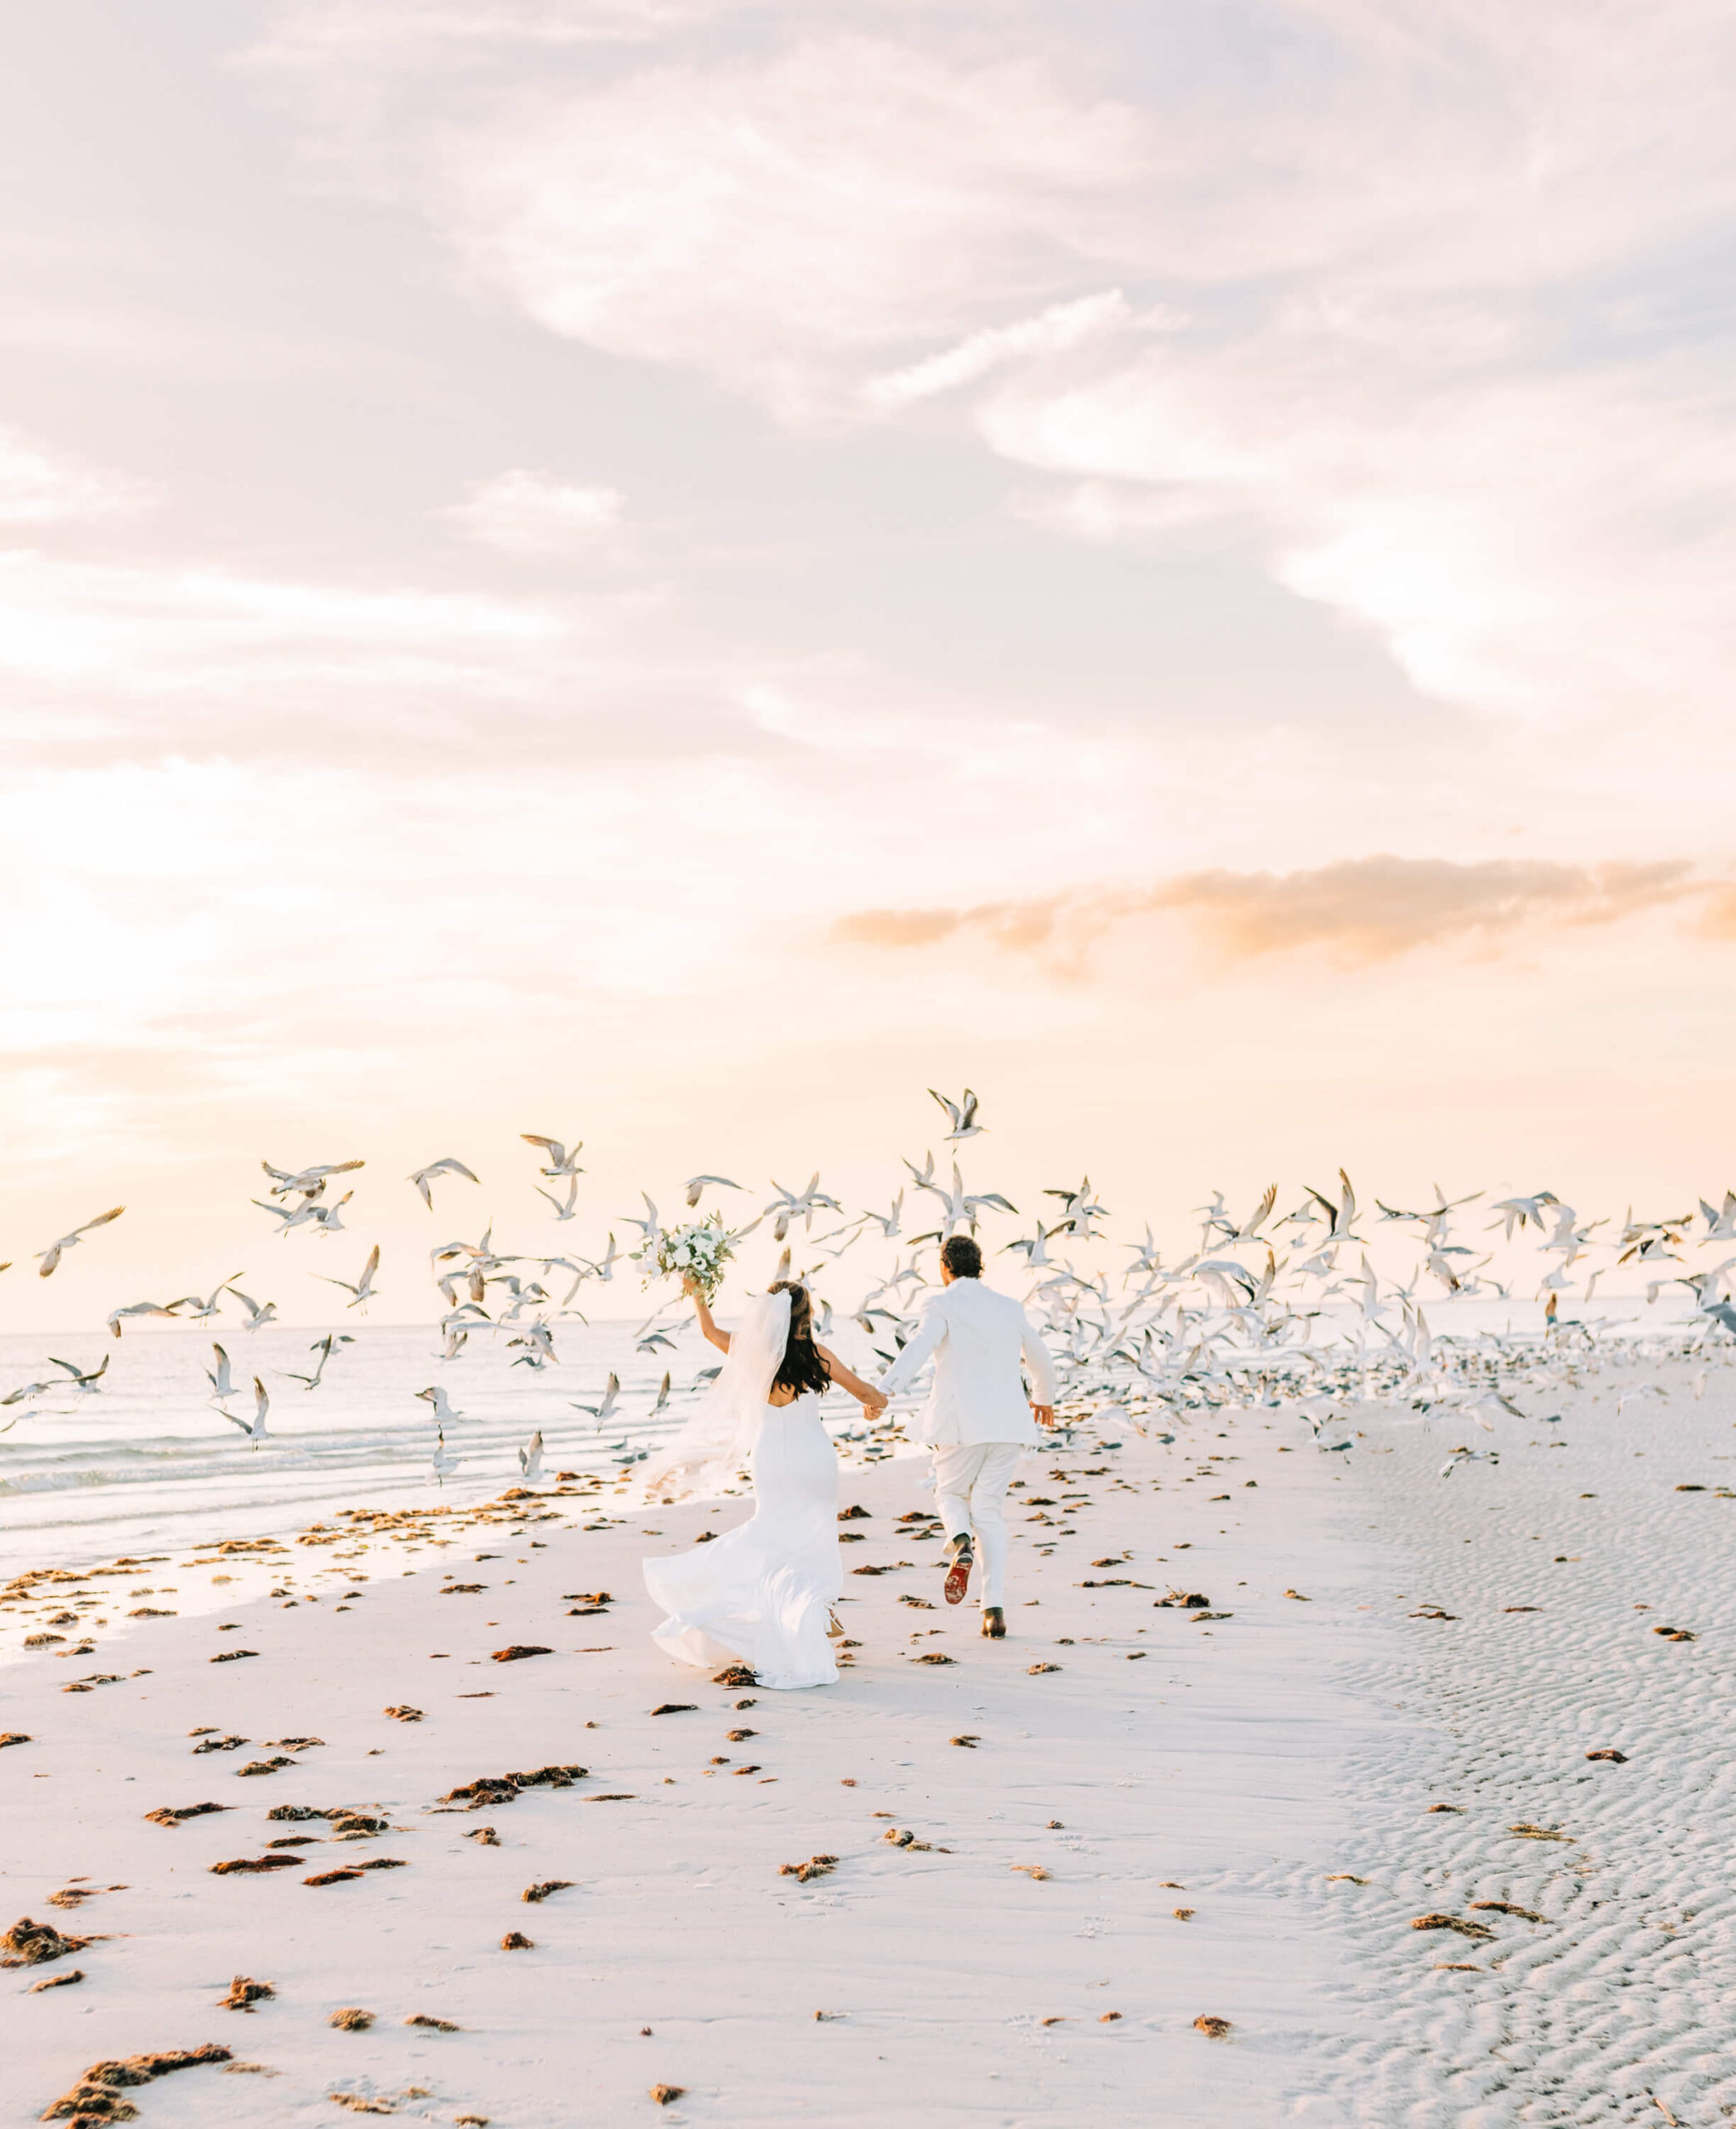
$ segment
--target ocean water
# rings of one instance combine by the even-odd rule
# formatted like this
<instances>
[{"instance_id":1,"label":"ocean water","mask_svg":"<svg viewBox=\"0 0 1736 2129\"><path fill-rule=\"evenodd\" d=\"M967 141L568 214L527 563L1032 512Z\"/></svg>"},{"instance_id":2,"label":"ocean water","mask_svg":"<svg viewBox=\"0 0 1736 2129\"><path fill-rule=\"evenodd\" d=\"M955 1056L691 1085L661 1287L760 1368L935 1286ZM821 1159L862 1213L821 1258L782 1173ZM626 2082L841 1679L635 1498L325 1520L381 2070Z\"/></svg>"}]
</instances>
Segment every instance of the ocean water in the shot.
<instances>
[{"instance_id":1,"label":"ocean water","mask_svg":"<svg viewBox=\"0 0 1736 2129\"><path fill-rule=\"evenodd\" d=\"M229 1324L64 1336L0 1338L0 1395L62 1374L46 1360L49 1351L86 1370L110 1362L94 1391L55 1386L0 1411L0 1574L239 1537L283 1534L349 1506L468 1505L523 1481L516 1450L539 1428L545 1438L544 1479L560 1470L614 1472L617 1460L656 1443L681 1423L699 1391L698 1372L722 1357L688 1327L673 1351L636 1352L633 1322L566 1322L556 1326L559 1363L536 1369L514 1365L504 1343L474 1336L461 1356L448 1362L434 1326L354 1326L353 1344L338 1347L313 1392L291 1377L315 1369L314 1331L269 1326L250 1335ZM228 1351L239 1391L228 1409L251 1420L256 1374L270 1395L266 1440L254 1445L211 1405L213 1332ZM459 1464L442 1481L433 1472L436 1416L416 1391L440 1385L459 1416L445 1427L445 1449ZM824 1407L835 1435L859 1431L861 1408L836 1392ZM598 1405L611 1371L622 1384L615 1410L603 1425L575 1405ZM671 1397L661 1413L652 1413L665 1370L672 1374Z\"/></svg>"}]
</instances>

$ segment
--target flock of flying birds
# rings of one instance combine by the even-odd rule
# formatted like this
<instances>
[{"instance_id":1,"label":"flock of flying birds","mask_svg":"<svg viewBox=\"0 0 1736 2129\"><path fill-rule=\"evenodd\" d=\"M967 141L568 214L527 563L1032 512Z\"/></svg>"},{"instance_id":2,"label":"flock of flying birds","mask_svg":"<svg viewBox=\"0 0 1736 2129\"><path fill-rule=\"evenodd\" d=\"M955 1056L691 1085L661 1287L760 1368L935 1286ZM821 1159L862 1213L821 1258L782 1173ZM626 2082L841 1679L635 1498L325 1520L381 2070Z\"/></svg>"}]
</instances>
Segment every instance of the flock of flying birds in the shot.
<instances>
[{"instance_id":1,"label":"flock of flying birds","mask_svg":"<svg viewBox=\"0 0 1736 2129\"><path fill-rule=\"evenodd\" d=\"M1350 1448L1349 1418L1377 1409L1463 1417L1492 1433L1502 1415L1546 1422L1560 1415L1525 1412L1516 1398L1576 1385L1605 1358L1633 1359L1637 1342L1562 1311L1563 1301L1590 1301L1608 1272L1631 1266L1653 1302L1670 1286L1693 1295L1691 1318L1645 1343L1650 1356L1729 1358L1736 1347L1735 1252L1708 1264L1719 1243L1736 1243L1736 1191L1678 1218L1588 1221L1549 1190L1486 1203L1483 1192L1411 1209L1374 1201L1372 1218L1341 1168L1334 1190L1308 1187L1295 1208L1280 1215L1275 1183L1242 1219L1215 1193L1191 1253L1166 1266L1148 1222L1139 1242L1110 1242L1107 1211L1089 1183L1048 1188L1028 1232L988 1240L987 1255L1015 1259L1058 1366L1065 1406L1152 1434L1227 1406L1285 1408L1305 1423L1322 1450ZM1004 1193L965 1187L957 1148L984 1134L978 1099L968 1088L958 1102L930 1089L947 1119L949 1177L937 1177L935 1153L913 1163L886 1210L849 1213L815 1173L800 1191L772 1182L772 1197L728 1234L733 1246L765 1226L783 1249L776 1276L803 1279L814 1296L816 1336L849 1320L888 1363L913 1331L941 1241L1022 1217ZM537 1373L560 1364L559 1336L589 1285L609 1285L624 1259L613 1230L601 1254L497 1250L490 1226L476 1242L446 1240L427 1252L445 1361L457 1361L473 1337L502 1339L514 1366ZM355 1159L288 1171L262 1162L274 1236L341 1234L354 1189L331 1187L365 1164ZM1424 1305L1436 1297L1515 1298L1514 1238L1537 1252L1522 1298L1546 1301L1541 1331L1436 1336ZM106 1320L115 1339L136 1318L208 1322L234 1307L244 1335L277 1319L276 1305L242 1292L238 1272L207 1293L117 1306ZM224 1345L214 1342L210 1405L255 1445L267 1439L271 1398L259 1375L251 1375L252 1414L230 1410L248 1391ZM540 1158L535 1188L560 1226L577 1214L582 1143L522 1134ZM108 1357L91 1371L50 1357L59 1374L0 1397L0 1410L53 1392L100 1395ZM843 1261L864 1242L892 1249L891 1268L835 1310ZM412 1393L431 1407L436 1477L457 1469L445 1430L464 1418L441 1386ZM644 1212L618 1221L635 1232L630 1257L653 1265L664 1226L655 1202L642 1192ZM436 1184L481 1180L465 1163L448 1155L406 1178L432 1213ZM375 1294L382 1250L374 1243L354 1281L316 1274L364 1314ZM116 1205L37 1252L40 1277L126 1210ZM639 1353L675 1349L663 1318L684 1303L676 1291L633 1334ZM313 1344L312 1371L288 1376L314 1392L352 1333L333 1331ZM593 1402L572 1404L602 1431L617 1415L622 1389L613 1373ZM748 1194L729 1177L702 1173L683 1186L685 1211L697 1213L707 1193ZM1383 1260L1400 1237L1410 1245L1407 1277L1382 1277L1368 1253L1376 1235ZM517 1452L526 1482L540 1479L544 1448L540 1430ZM1458 1447L1441 1470L1498 1459L1498 1450ZM644 1421L658 1417L674 1395L668 1372ZM624 1437L611 1450L623 1468L646 1456ZM1465 1238L1471 1206L1496 1216Z\"/></svg>"}]
</instances>

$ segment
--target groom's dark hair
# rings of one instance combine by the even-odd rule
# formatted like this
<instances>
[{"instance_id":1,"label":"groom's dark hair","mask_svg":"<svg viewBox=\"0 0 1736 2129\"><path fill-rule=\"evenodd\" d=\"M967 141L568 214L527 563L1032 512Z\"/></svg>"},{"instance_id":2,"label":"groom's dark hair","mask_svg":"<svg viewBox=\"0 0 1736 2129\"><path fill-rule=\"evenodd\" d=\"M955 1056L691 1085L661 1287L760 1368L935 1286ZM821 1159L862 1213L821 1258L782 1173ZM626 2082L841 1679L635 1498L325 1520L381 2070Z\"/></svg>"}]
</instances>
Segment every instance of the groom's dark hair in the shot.
<instances>
[{"instance_id":1,"label":"groom's dark hair","mask_svg":"<svg viewBox=\"0 0 1736 2129\"><path fill-rule=\"evenodd\" d=\"M940 1261L954 1277L981 1278L984 1268L984 1261L981 1250L975 1240L967 1236L954 1235L944 1242L940 1252Z\"/></svg>"}]
</instances>

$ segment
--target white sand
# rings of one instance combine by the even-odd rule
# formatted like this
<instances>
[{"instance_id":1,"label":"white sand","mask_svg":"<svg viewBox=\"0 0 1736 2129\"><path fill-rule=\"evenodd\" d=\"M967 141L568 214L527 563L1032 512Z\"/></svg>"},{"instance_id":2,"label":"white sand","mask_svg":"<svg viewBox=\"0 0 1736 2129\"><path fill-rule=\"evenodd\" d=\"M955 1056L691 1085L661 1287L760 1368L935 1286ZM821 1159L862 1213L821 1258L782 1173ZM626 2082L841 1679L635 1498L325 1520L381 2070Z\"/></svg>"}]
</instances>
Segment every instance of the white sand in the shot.
<instances>
[{"instance_id":1,"label":"white sand","mask_svg":"<svg viewBox=\"0 0 1736 2129\"><path fill-rule=\"evenodd\" d=\"M1369 1879L1367 1887L1303 1880L1310 1912L1331 1911L1349 1941L1344 1980L1356 2003L1352 2036L1305 2121L1454 2125L1663 2123L1708 2129L1736 2113L1736 1897L1730 1881L1736 1793L1729 1749L1736 1691L1736 1401L1727 1351L1697 1401L1690 1387L1702 1365L1611 1371L1563 1405L1561 1425L1510 1425L1499 1470L1473 1466L1432 1487L1441 1447L1465 1437L1437 1432L1369 1459L1351 1482L1393 1570L1369 1599L1392 1624L1343 1676L1393 1712L1382 1741L1353 1754L1346 1778L1362 1828L1344 1840L1335 1867ZM1446 1909L1495 1928L1490 1944L1408 1930L1413 1914ZM1615 1410L1618 1397L1655 1379L1670 1394ZM1504 1900L1548 1918L1536 1924L1468 1904ZM1522 1823L1565 1833L1558 1843L1513 1835ZM1427 1603L1460 1616L1446 1623L1408 1617ZM1627 1763L1588 1762L1586 1751L1621 1750ZM1653 1630L1689 1629L1698 1639L1673 1643ZM1463 1962L1480 1973L1436 1971L1436 1962Z\"/></svg>"},{"instance_id":2,"label":"white sand","mask_svg":"<svg viewBox=\"0 0 1736 2129\"><path fill-rule=\"evenodd\" d=\"M446 1548L290 1546L263 1572L173 1561L82 1586L105 1597L94 1655L44 1651L0 1672L0 1726L33 1740L0 1752L6 1825L4 1913L113 1935L57 1964L4 1974L9 2118L29 2121L96 2059L216 2040L274 2077L195 2068L129 2092L142 2123L338 2122L343 2092L426 2119L529 2126L634 2122L1335 2124L1662 2122L1647 2088L1698 2129L1736 2098L1724 2009L1736 1973L1729 1879L1729 1529L1736 1504L1672 1488L1728 1480L1736 1446L1725 1372L1696 1405L1674 1372L1672 1400L1614 1415L1610 1377L1556 1430L1513 1424L1500 1466L1433 1476L1451 1435L1395 1423L1341 1457L1315 1453L1293 1420L1244 1415L1175 1445L1028 1459L1027 1493L1092 1496L1054 1526L1017 1521L1008 1642L991 1645L940 1600L937 1550L892 1521L930 1499L912 1462L846 1478L870 1513L846 1564L915 1563L847 1583L856 1666L835 1688L792 1695L725 1690L655 1652L637 1560L742 1515L744 1506L634 1512L614 1529L570 1495L515 1506L567 1520L473 1526L451 1515ZM280 1803L377 1812L392 1831L305 1849L306 1864L267 1876L211 1875L210 1865L330 1824L267 1823ZM456 1784L553 1762L582 1762L584 1780L465 1815L430 1810ZM1492 1942L1409 1929L1411 1916L1485 1898L1526 1906L1545 1924L1480 1910ZM1152 1603L1173 1584L1234 1615L1205 1625ZM305 1876L378 1854L408 1865L317 1888ZM303 1734L325 1739L268 1777L236 1768ZM251 2015L216 2007L237 1973L275 1988ZM235 1808L169 1829L144 1814L210 1800ZM73 1880L116 1886L72 1912L47 1900ZM570 1618L562 1592L614 1591L607 1615ZM778 1868L825 1852L836 1870L801 1884ZM367 2032L333 2031L329 2013L353 2004L377 2015ZM249 1746L193 1756L203 1725ZM1571 1844L1508 1835L1516 1821L1560 1826ZM489 1652L517 1641L556 1652L501 1664ZM76 1966L82 1983L30 1995L31 1983ZM417 2012L456 2022L452 2035L404 2027ZM886 1827L913 1829L929 1852L889 1847ZM220 1572L227 1609L191 1613ZM521 1890L550 1878L574 1883L537 1905ZM1193 2029L1200 2013L1232 2021L1223 2040ZM1585 1761L1602 1744L1630 1753L1625 1766ZM145 1603L184 1616L119 1624ZM441 1598L442 1574L485 1590ZM1117 1575L1154 1587L1080 1589Z\"/></svg>"}]
</instances>

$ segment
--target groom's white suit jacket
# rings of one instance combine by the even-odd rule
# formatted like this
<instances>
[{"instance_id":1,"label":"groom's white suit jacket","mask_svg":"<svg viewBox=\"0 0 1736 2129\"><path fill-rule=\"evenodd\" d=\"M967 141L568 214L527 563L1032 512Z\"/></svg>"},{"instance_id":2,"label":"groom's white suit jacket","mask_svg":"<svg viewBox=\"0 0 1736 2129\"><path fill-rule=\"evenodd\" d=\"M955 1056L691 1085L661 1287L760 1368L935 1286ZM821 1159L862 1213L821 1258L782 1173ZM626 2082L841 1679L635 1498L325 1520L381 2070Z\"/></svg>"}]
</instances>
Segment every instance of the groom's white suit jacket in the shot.
<instances>
[{"instance_id":1,"label":"groom's white suit jacket","mask_svg":"<svg viewBox=\"0 0 1736 2129\"><path fill-rule=\"evenodd\" d=\"M922 1425L923 1440L935 1447L1006 1442L1034 1445L1039 1440L1021 1377L1021 1356L1030 1371L1032 1399L1052 1405L1058 1392L1053 1359L1019 1303L972 1277L961 1277L942 1287L926 1302L920 1327L877 1386L888 1396L910 1386L930 1356L934 1361L933 1383Z\"/></svg>"}]
</instances>

